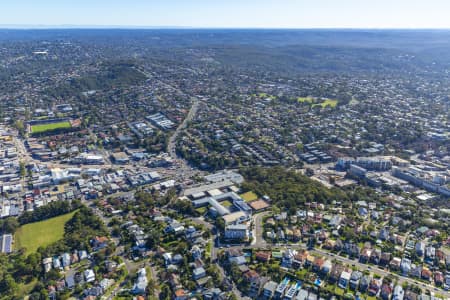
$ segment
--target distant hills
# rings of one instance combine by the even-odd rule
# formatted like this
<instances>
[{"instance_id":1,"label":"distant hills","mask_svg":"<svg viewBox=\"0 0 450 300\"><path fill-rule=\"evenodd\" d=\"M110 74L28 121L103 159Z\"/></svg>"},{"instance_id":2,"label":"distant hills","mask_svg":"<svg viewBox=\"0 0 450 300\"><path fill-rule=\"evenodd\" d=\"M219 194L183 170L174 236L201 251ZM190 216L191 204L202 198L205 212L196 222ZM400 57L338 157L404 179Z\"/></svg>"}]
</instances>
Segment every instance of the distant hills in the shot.
<instances>
[{"instance_id":1,"label":"distant hills","mask_svg":"<svg viewBox=\"0 0 450 300\"><path fill-rule=\"evenodd\" d=\"M270 70L284 69L291 72L321 72L325 71L340 72L346 71L395 72L441 72L450 68L450 30L388 30L348 29L320 30L316 29L304 30L246 29L203 29L149 28L145 29L115 28L67 28L63 29L32 29L28 30L0 29L0 43L5 42L29 40L40 41L81 41L107 47L126 41L141 48L149 49L157 55L167 56L167 52L180 55L180 59L190 64L199 58L183 52L183 49L196 49L203 53L208 52L214 61L223 65Z\"/></svg>"}]
</instances>

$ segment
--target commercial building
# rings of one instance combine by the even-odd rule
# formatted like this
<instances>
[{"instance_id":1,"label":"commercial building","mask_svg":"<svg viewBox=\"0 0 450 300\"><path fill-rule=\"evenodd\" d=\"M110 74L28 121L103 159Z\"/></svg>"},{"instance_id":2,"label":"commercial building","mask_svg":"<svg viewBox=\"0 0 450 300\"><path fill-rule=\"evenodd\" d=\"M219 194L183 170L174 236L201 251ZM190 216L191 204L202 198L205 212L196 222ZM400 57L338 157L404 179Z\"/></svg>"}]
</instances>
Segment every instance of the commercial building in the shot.
<instances>
[{"instance_id":1,"label":"commercial building","mask_svg":"<svg viewBox=\"0 0 450 300\"><path fill-rule=\"evenodd\" d=\"M224 234L226 239L234 239L245 240L249 238L249 233L248 226L245 224L238 224L234 225L226 225Z\"/></svg>"}]
</instances>

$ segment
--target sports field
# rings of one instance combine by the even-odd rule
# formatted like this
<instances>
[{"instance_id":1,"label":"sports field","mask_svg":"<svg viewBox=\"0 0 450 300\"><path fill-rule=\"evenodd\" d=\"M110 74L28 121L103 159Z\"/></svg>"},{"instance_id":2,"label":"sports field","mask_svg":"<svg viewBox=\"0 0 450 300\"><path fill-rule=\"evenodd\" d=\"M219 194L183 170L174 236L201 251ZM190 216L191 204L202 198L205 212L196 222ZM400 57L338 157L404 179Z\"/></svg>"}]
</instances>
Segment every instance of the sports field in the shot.
<instances>
[{"instance_id":1,"label":"sports field","mask_svg":"<svg viewBox=\"0 0 450 300\"><path fill-rule=\"evenodd\" d=\"M319 105L323 107L321 108L324 108L328 106L330 106L332 108L336 107L338 103L338 101L336 100L330 99L326 99L326 100L320 103L314 104L313 107Z\"/></svg>"},{"instance_id":2,"label":"sports field","mask_svg":"<svg viewBox=\"0 0 450 300\"><path fill-rule=\"evenodd\" d=\"M64 227L67 221L72 218L76 211L70 213L46 220L38 222L27 224L22 226L16 231L15 236L15 244L14 246L16 249L25 248L25 255L33 253L40 247L45 247L63 238L64 232Z\"/></svg>"},{"instance_id":3,"label":"sports field","mask_svg":"<svg viewBox=\"0 0 450 300\"><path fill-rule=\"evenodd\" d=\"M34 133L40 133L52 130L58 129L71 128L71 126L70 122L66 121L62 122L60 122L44 124L40 124L31 126L31 132Z\"/></svg>"},{"instance_id":4,"label":"sports field","mask_svg":"<svg viewBox=\"0 0 450 300\"><path fill-rule=\"evenodd\" d=\"M299 97L297 98L298 102L305 103L303 102L313 103L314 101L315 100L311 97Z\"/></svg>"},{"instance_id":5,"label":"sports field","mask_svg":"<svg viewBox=\"0 0 450 300\"><path fill-rule=\"evenodd\" d=\"M327 107L328 106L332 108L336 107L338 103L338 100L330 99L324 99L326 100L310 97L299 97L298 96L297 101L301 103L305 103L305 102L312 105L312 107L319 106L320 106L323 108Z\"/></svg>"}]
</instances>

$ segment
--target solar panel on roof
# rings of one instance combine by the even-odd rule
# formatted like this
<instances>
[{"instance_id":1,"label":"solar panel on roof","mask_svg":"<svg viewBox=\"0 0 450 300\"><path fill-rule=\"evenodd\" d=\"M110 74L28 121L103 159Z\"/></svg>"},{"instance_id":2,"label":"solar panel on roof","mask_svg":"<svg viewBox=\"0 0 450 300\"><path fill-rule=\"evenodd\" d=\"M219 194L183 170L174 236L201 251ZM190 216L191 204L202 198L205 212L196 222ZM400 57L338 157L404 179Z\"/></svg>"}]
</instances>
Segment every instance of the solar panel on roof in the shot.
<instances>
[{"instance_id":1,"label":"solar panel on roof","mask_svg":"<svg viewBox=\"0 0 450 300\"><path fill-rule=\"evenodd\" d=\"M3 243L2 252L7 253L11 253L12 251L12 236L10 235L6 235L4 236L3 237Z\"/></svg>"}]
</instances>

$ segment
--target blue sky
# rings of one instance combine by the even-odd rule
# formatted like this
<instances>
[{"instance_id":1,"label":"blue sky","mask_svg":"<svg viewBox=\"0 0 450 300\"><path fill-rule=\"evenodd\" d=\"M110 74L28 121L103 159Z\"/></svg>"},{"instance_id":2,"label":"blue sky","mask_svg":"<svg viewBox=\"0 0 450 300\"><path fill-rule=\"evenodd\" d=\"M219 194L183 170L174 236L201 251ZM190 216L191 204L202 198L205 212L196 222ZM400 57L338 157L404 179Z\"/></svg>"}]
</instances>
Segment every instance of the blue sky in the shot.
<instances>
[{"instance_id":1,"label":"blue sky","mask_svg":"<svg viewBox=\"0 0 450 300\"><path fill-rule=\"evenodd\" d=\"M245 28L450 28L450 0L0 0L0 24L43 25L95 25L106 26L110 25L129 26L167 26Z\"/></svg>"}]
</instances>

